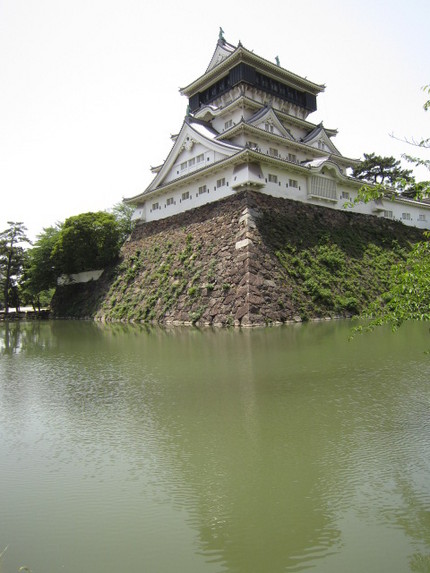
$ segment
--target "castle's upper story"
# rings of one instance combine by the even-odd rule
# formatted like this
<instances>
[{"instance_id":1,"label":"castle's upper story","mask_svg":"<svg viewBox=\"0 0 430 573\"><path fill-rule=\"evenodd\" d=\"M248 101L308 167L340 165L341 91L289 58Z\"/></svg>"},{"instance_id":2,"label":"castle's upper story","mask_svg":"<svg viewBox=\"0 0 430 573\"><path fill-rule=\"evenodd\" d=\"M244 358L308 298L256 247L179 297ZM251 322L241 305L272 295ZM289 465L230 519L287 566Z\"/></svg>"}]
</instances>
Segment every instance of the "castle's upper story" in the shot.
<instances>
[{"instance_id":1,"label":"castle's upper story","mask_svg":"<svg viewBox=\"0 0 430 573\"><path fill-rule=\"evenodd\" d=\"M241 43L236 47L229 43L220 35L216 48L208 67L204 74L188 86L180 90L182 94L189 98L190 112L195 113L203 107L212 105L218 107L223 105L223 96L231 92L236 87L240 86L246 89L242 93L263 105L269 100L275 109L306 119L307 115L316 110L316 95L324 90L325 86L316 84L308 80L290 72L280 66L279 58L273 63L260 57L243 47Z\"/></svg>"},{"instance_id":2,"label":"castle's upper story","mask_svg":"<svg viewBox=\"0 0 430 573\"><path fill-rule=\"evenodd\" d=\"M353 199L362 184L348 175L348 169L357 164L357 160L343 156L332 141L338 131L309 121L308 117L317 107L317 96L326 87L301 77L281 67L279 58L273 63L249 51L240 43L236 46L226 42L222 30L207 69L201 76L180 91L188 100L187 114L178 134L172 136L173 145L164 163L152 169L155 177L144 192L124 201L135 206L134 220L142 222L168 217L175 214L227 196L243 189L251 189L272 195L342 209ZM430 224L430 205L400 198L394 201L382 200L377 203L356 205L354 211L402 220L406 224L427 228Z\"/></svg>"}]
</instances>

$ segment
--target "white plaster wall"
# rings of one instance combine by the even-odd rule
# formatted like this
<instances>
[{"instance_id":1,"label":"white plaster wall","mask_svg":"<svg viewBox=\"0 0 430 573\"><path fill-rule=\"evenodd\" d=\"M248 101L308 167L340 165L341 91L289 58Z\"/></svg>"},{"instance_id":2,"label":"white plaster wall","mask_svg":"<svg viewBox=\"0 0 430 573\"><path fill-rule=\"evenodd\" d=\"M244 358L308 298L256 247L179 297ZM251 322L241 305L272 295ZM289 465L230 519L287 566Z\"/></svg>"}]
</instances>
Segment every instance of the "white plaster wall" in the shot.
<instances>
[{"instance_id":1,"label":"white plaster wall","mask_svg":"<svg viewBox=\"0 0 430 573\"><path fill-rule=\"evenodd\" d=\"M171 191L151 196L147 200L144 205L140 205L135 212L141 212L141 217L135 220L152 221L171 216L176 214L220 199L229 196L235 192L231 187L232 181L232 167L228 170L200 178L192 184L188 184L178 185L176 189ZM217 188L217 181L223 178L225 179L225 185ZM207 191L199 195L199 187L206 185ZM152 209L153 204L159 202L159 208L155 210ZM167 198L173 198L173 203L167 206L167 203ZM185 199L182 198L183 193L189 193L189 198Z\"/></svg>"},{"instance_id":2,"label":"white plaster wall","mask_svg":"<svg viewBox=\"0 0 430 573\"><path fill-rule=\"evenodd\" d=\"M189 150L184 149L180 154L177 160L164 181L167 183L209 165L214 162L214 152L209 150L199 143L197 143ZM196 159L200 154L204 154L204 158L203 162L196 163ZM187 162L187 167L184 169L181 168L181 164ZM194 165L189 165L189 161L193 159L195 160Z\"/></svg>"},{"instance_id":3,"label":"white plaster wall","mask_svg":"<svg viewBox=\"0 0 430 573\"><path fill-rule=\"evenodd\" d=\"M238 108L227 111L225 114L221 114L213 119L212 124L215 130L221 133L225 133L223 132L232 128L225 128L225 124L230 120L232 121L232 127L240 122L242 117L242 110Z\"/></svg>"},{"instance_id":4,"label":"white plaster wall","mask_svg":"<svg viewBox=\"0 0 430 573\"><path fill-rule=\"evenodd\" d=\"M147 199L144 205L138 206L135 212L135 220L152 221L168 217L176 214L223 198L236 193L232 187L235 183L233 173L233 167L199 179L191 184L178 184L175 190L155 195ZM262 166L264 186L260 191L271 196L285 198L344 211L348 198L341 198L342 191L349 193L350 201L355 199L357 191L343 182L337 182L337 201L334 202L308 196L308 183L307 176L273 166ZM430 230L430 206L418 205L405 201L392 201L385 198L380 204L370 203L361 203L345 210L380 217L384 216L383 210L393 212L392 219L401 221L406 225ZM269 174L277 175L277 182L269 182ZM217 181L225 177L225 185L217 188ZM292 187L289 183L290 178L297 181L299 187ZM205 185L208 191L199 195L199 187ZM159 209L151 210L154 202L159 202ZM410 219L402 219L402 213L410 213ZM188 192L189 199L183 199L182 194ZM167 205L167 198L173 199L173 204ZM425 220L420 220L420 215L425 216Z\"/></svg>"},{"instance_id":5,"label":"white plaster wall","mask_svg":"<svg viewBox=\"0 0 430 573\"><path fill-rule=\"evenodd\" d=\"M304 129L288 123L289 122L283 122L284 126L288 129L289 129L292 134L296 140L298 140L306 136L308 132Z\"/></svg>"}]
</instances>

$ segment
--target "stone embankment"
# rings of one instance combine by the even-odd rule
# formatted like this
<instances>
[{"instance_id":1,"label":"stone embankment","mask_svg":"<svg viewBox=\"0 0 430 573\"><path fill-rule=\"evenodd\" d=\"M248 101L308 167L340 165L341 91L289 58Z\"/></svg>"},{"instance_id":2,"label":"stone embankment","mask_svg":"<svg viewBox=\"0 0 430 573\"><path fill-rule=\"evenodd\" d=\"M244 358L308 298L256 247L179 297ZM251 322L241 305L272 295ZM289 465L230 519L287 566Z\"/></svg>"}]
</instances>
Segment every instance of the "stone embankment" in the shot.
<instances>
[{"instance_id":1,"label":"stone embankment","mask_svg":"<svg viewBox=\"0 0 430 573\"><path fill-rule=\"evenodd\" d=\"M50 314L50 310L46 309L41 309L40 311L30 310L13 310L15 311L10 310L6 314L4 311L0 311L0 321L30 320L45 320L49 318Z\"/></svg>"},{"instance_id":2,"label":"stone embankment","mask_svg":"<svg viewBox=\"0 0 430 573\"><path fill-rule=\"evenodd\" d=\"M232 197L165 219L138 226L123 247L120 262L114 269L107 269L98 282L58 287L52 308L57 316L92 317L101 320L142 321L177 325L182 324L251 326L357 314L386 289L390 267L402 258L412 243L420 239L421 232L396 222L324 208L250 192L243 192Z\"/></svg>"}]
</instances>

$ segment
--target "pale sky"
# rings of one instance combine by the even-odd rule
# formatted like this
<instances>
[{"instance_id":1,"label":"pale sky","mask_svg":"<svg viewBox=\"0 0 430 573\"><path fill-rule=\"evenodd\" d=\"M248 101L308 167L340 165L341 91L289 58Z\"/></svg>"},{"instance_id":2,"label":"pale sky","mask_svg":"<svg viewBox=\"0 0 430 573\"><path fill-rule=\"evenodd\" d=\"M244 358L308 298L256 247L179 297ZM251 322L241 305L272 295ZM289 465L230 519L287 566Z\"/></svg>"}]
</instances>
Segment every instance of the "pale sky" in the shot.
<instances>
[{"instance_id":1,"label":"pale sky","mask_svg":"<svg viewBox=\"0 0 430 573\"><path fill-rule=\"evenodd\" d=\"M245 47L273 62L278 55L282 67L327 87L317 100L318 110L307 119L340 131L333 141L342 154L359 159L365 151L398 157L404 152L415 151L389 136L430 137L430 113L421 109L426 97L420 88L430 82L430 0L361 0L280 0L253 3L249 0L218 0L214 2L165 0L159 3L142 0L0 0L0 232L9 220L25 222L32 240L45 227L82 212L108 209L123 199L143 191L152 179L150 166L162 163L171 148L170 134L180 131L188 100L177 91L204 73L217 43L219 27L224 28L226 40L236 45L240 39ZM427 178L423 170L418 178Z\"/></svg>"}]
</instances>

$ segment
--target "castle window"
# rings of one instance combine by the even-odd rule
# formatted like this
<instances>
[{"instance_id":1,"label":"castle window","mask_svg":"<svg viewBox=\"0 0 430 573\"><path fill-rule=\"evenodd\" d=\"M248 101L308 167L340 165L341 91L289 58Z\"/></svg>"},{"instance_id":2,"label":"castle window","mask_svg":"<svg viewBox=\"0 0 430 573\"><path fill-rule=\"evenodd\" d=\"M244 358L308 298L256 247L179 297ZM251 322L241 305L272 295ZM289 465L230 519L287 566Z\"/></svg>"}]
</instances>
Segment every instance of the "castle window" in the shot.
<instances>
[{"instance_id":1,"label":"castle window","mask_svg":"<svg viewBox=\"0 0 430 573\"><path fill-rule=\"evenodd\" d=\"M225 122L225 129L227 129L231 127L232 127L232 123L233 123L231 119Z\"/></svg>"},{"instance_id":2,"label":"castle window","mask_svg":"<svg viewBox=\"0 0 430 573\"><path fill-rule=\"evenodd\" d=\"M225 178L223 178L218 180L217 181L217 188L219 188L223 186L225 186Z\"/></svg>"},{"instance_id":3,"label":"castle window","mask_svg":"<svg viewBox=\"0 0 430 573\"><path fill-rule=\"evenodd\" d=\"M189 199L190 195L188 191L187 192L183 192L182 195L182 200L186 200Z\"/></svg>"},{"instance_id":4,"label":"castle window","mask_svg":"<svg viewBox=\"0 0 430 573\"><path fill-rule=\"evenodd\" d=\"M203 153L199 155L196 158L196 162L199 163L203 161L204 161L204 155Z\"/></svg>"},{"instance_id":5,"label":"castle window","mask_svg":"<svg viewBox=\"0 0 430 573\"><path fill-rule=\"evenodd\" d=\"M269 148L269 154L274 157L278 157L279 155L278 149L274 148Z\"/></svg>"},{"instance_id":6,"label":"castle window","mask_svg":"<svg viewBox=\"0 0 430 573\"><path fill-rule=\"evenodd\" d=\"M316 176L312 176L310 184L311 182L310 188L308 192L309 196L327 200L330 201L337 201L337 191L336 182L330 179L324 177Z\"/></svg>"},{"instance_id":7,"label":"castle window","mask_svg":"<svg viewBox=\"0 0 430 573\"><path fill-rule=\"evenodd\" d=\"M402 217L401 215L402 220L411 220L411 216L409 212L406 212L402 213Z\"/></svg>"},{"instance_id":8,"label":"castle window","mask_svg":"<svg viewBox=\"0 0 430 573\"><path fill-rule=\"evenodd\" d=\"M181 162L180 167L182 171L186 169L187 169L187 167L188 163L186 161L182 163Z\"/></svg>"},{"instance_id":9,"label":"castle window","mask_svg":"<svg viewBox=\"0 0 430 573\"><path fill-rule=\"evenodd\" d=\"M195 163L195 158L193 158L189 160L188 163L189 167L193 166Z\"/></svg>"},{"instance_id":10,"label":"castle window","mask_svg":"<svg viewBox=\"0 0 430 573\"><path fill-rule=\"evenodd\" d=\"M383 215L385 218L392 219L393 217L393 211L391 210L384 210Z\"/></svg>"},{"instance_id":11,"label":"castle window","mask_svg":"<svg viewBox=\"0 0 430 573\"><path fill-rule=\"evenodd\" d=\"M258 148L258 144L257 143L252 141L248 141L247 143L248 147L253 148L251 149L255 149Z\"/></svg>"},{"instance_id":12,"label":"castle window","mask_svg":"<svg viewBox=\"0 0 430 573\"><path fill-rule=\"evenodd\" d=\"M325 150L325 146L326 147L323 141L318 141L318 148L321 150Z\"/></svg>"},{"instance_id":13,"label":"castle window","mask_svg":"<svg viewBox=\"0 0 430 573\"><path fill-rule=\"evenodd\" d=\"M418 219L420 221L426 221L426 215L424 214L419 214Z\"/></svg>"},{"instance_id":14,"label":"castle window","mask_svg":"<svg viewBox=\"0 0 430 573\"><path fill-rule=\"evenodd\" d=\"M288 160L291 162L297 162L297 156L295 154L289 153L288 154Z\"/></svg>"},{"instance_id":15,"label":"castle window","mask_svg":"<svg viewBox=\"0 0 430 573\"><path fill-rule=\"evenodd\" d=\"M345 191L342 191L340 197L341 199L346 200L350 200L350 193Z\"/></svg>"},{"instance_id":16,"label":"castle window","mask_svg":"<svg viewBox=\"0 0 430 573\"><path fill-rule=\"evenodd\" d=\"M269 132L272 132L273 134L274 129L273 125L269 123L265 123L265 130Z\"/></svg>"},{"instance_id":17,"label":"castle window","mask_svg":"<svg viewBox=\"0 0 430 573\"><path fill-rule=\"evenodd\" d=\"M289 179L289 186L291 187L298 188L298 181L293 179Z\"/></svg>"},{"instance_id":18,"label":"castle window","mask_svg":"<svg viewBox=\"0 0 430 573\"><path fill-rule=\"evenodd\" d=\"M154 210L158 210L159 208L159 204L160 203L156 202L152 204L152 208L153 212Z\"/></svg>"},{"instance_id":19,"label":"castle window","mask_svg":"<svg viewBox=\"0 0 430 573\"><path fill-rule=\"evenodd\" d=\"M175 204L174 203L174 199L173 197L169 197L166 202L167 204L167 206Z\"/></svg>"},{"instance_id":20,"label":"castle window","mask_svg":"<svg viewBox=\"0 0 430 573\"><path fill-rule=\"evenodd\" d=\"M268 177L268 181L270 182L277 183L278 181L277 175L273 174L270 174L269 172Z\"/></svg>"},{"instance_id":21,"label":"castle window","mask_svg":"<svg viewBox=\"0 0 430 573\"><path fill-rule=\"evenodd\" d=\"M207 186L205 185L201 186L200 186L198 190L199 195L203 194L207 192Z\"/></svg>"}]
</instances>

